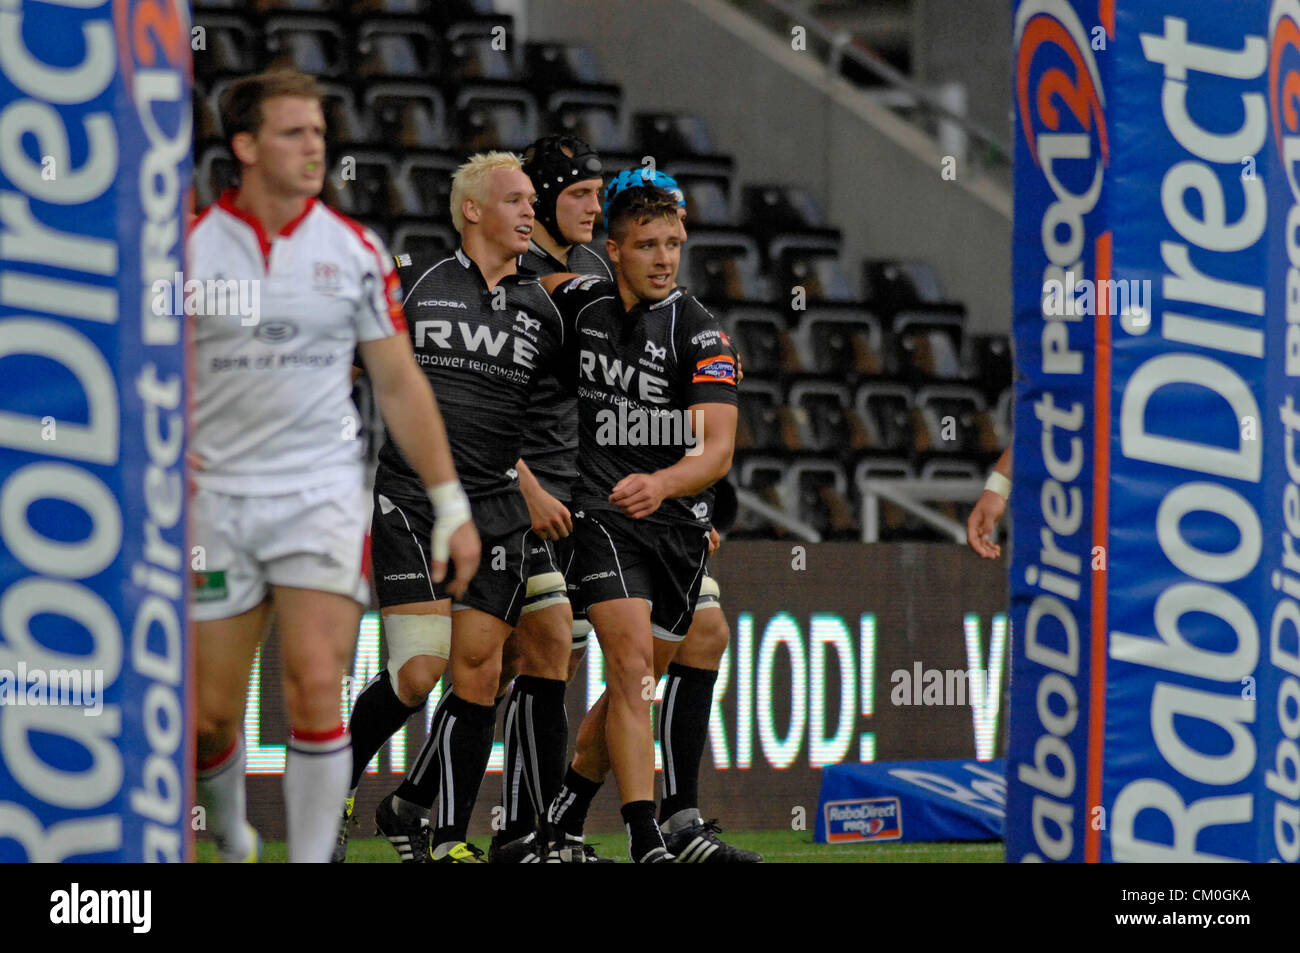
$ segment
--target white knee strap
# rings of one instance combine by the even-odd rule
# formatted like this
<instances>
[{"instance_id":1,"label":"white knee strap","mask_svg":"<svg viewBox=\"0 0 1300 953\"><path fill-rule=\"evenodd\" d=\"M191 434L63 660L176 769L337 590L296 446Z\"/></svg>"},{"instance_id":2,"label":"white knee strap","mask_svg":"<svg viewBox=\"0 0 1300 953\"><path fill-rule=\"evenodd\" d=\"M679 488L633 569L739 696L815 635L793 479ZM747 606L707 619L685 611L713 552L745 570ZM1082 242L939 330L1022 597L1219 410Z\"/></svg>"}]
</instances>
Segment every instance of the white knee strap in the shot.
<instances>
[{"instance_id":1,"label":"white knee strap","mask_svg":"<svg viewBox=\"0 0 1300 953\"><path fill-rule=\"evenodd\" d=\"M449 659L451 640L451 620L448 616L429 614L390 614L383 616L383 628L389 652L387 667L394 688L398 683L398 674L402 666L411 659L418 656L434 656L444 659Z\"/></svg>"}]
</instances>

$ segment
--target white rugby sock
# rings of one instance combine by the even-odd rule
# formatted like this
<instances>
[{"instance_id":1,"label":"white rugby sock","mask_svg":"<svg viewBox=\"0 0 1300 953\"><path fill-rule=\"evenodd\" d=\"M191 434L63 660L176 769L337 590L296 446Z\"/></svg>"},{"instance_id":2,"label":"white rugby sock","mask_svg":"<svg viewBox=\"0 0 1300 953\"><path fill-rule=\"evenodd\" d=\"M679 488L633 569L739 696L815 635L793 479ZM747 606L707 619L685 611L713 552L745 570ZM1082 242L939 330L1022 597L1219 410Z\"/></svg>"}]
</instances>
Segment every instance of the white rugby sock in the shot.
<instances>
[{"instance_id":1,"label":"white rugby sock","mask_svg":"<svg viewBox=\"0 0 1300 953\"><path fill-rule=\"evenodd\" d=\"M214 758L198 765L196 791L197 801L205 809L207 829L211 833L224 860L237 861L244 860L255 847L253 830L246 820L244 733L237 731L235 743L228 749Z\"/></svg>"},{"instance_id":2,"label":"white rugby sock","mask_svg":"<svg viewBox=\"0 0 1300 953\"><path fill-rule=\"evenodd\" d=\"M291 730L283 786L288 822L288 860L292 863L326 863L330 861L338 833L340 814L349 789L352 758L349 733L341 723L337 728L325 732L313 733Z\"/></svg>"}]
</instances>

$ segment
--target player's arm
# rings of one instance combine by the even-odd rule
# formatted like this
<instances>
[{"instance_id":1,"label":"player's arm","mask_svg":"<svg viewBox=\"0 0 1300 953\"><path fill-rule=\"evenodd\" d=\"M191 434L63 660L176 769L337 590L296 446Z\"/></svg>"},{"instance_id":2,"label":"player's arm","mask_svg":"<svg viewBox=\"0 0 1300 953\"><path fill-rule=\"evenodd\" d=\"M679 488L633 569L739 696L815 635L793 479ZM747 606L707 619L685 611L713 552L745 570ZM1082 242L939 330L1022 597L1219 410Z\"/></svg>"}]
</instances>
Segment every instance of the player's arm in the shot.
<instances>
[{"instance_id":1,"label":"player's arm","mask_svg":"<svg viewBox=\"0 0 1300 953\"><path fill-rule=\"evenodd\" d=\"M689 408L699 452L686 455L671 466L648 474L630 474L614 486L609 501L619 507L629 518L639 519L654 513L665 499L698 495L724 477L731 468L738 415L737 405L730 403L699 403Z\"/></svg>"},{"instance_id":2,"label":"player's arm","mask_svg":"<svg viewBox=\"0 0 1300 953\"><path fill-rule=\"evenodd\" d=\"M557 499L543 488L521 457L516 461L515 468L519 476L520 489L528 507L533 529L543 539L551 540L567 537L572 531L572 523L570 511Z\"/></svg>"},{"instance_id":3,"label":"player's arm","mask_svg":"<svg viewBox=\"0 0 1300 953\"><path fill-rule=\"evenodd\" d=\"M469 503L456 474L444 423L429 383L416 364L408 337L404 333L359 343L360 354L372 384L373 394L390 433L427 489L436 514L432 543L432 580L439 583L445 575L448 555L455 561L455 575L447 589L456 597L462 596L479 563L480 541L471 520Z\"/></svg>"},{"instance_id":4,"label":"player's arm","mask_svg":"<svg viewBox=\"0 0 1300 953\"><path fill-rule=\"evenodd\" d=\"M1012 461L1012 448L1008 445L997 462L992 473L968 520L968 543L977 554L985 558L996 559L1001 555L1001 547L992 542L993 533L1005 510L1011 487L1010 481Z\"/></svg>"}]
</instances>

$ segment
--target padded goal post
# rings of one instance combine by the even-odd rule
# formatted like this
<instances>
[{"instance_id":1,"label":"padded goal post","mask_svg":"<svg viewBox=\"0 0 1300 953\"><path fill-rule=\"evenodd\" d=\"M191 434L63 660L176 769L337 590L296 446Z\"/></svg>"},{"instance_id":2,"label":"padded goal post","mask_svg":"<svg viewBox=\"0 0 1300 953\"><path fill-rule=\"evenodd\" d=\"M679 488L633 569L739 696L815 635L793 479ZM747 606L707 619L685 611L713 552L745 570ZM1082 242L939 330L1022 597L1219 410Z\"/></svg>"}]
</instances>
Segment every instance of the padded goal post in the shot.
<instances>
[{"instance_id":1,"label":"padded goal post","mask_svg":"<svg viewBox=\"0 0 1300 953\"><path fill-rule=\"evenodd\" d=\"M180 0L51 1L4 5L0 12L0 546L0 860L183 861L191 854L193 756L187 599L191 559L186 540L185 418L187 400L184 320L155 305L154 281L172 282L183 267L184 203L191 179L191 31L188 5Z\"/></svg>"}]
</instances>

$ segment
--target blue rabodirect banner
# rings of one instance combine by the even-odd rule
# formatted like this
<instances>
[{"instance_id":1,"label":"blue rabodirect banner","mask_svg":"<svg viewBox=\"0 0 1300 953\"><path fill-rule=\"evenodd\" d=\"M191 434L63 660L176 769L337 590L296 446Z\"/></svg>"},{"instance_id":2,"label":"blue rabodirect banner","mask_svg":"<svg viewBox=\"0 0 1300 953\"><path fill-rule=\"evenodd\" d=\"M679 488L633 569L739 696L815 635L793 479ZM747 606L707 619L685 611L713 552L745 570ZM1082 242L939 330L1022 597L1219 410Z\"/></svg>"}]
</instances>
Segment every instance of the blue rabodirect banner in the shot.
<instances>
[{"instance_id":1,"label":"blue rabodirect banner","mask_svg":"<svg viewBox=\"0 0 1300 953\"><path fill-rule=\"evenodd\" d=\"M1014 18L1015 207L1013 265L1015 360L1017 366L1011 588L1013 641L1007 781L1007 851L1009 859L1082 860L1087 813L1086 775L1092 646L1089 639L1093 588L1105 584L1094 555L1094 515L1096 328L1089 302L1073 293L1109 276L1112 267L1110 223L1104 213L1114 146L1102 66L1113 38L1113 24L1101 24L1096 4L1063 0L1020 0Z\"/></svg>"},{"instance_id":2,"label":"blue rabodirect banner","mask_svg":"<svg viewBox=\"0 0 1300 953\"><path fill-rule=\"evenodd\" d=\"M182 266L184 203L191 175L189 6L175 0L116 0L108 5L28 3L0 15L0 355L0 860L181 861L188 853L192 797L186 612L185 333L179 318L152 310L154 280L170 281Z\"/></svg>"},{"instance_id":3,"label":"blue rabodirect banner","mask_svg":"<svg viewBox=\"0 0 1300 953\"><path fill-rule=\"evenodd\" d=\"M1026 1L1017 6L1016 340L1019 371L1015 464L1016 549L1012 568L1013 652L1007 839L1009 860L1296 860L1300 708L1300 563L1293 546L1300 529L1300 460L1293 447L1295 374L1300 373L1300 273L1300 217L1287 137L1300 127L1300 34L1295 0L1244 0L1230 4ZM1076 401L1081 415L1079 467L1065 467L1064 433L1050 440L1041 403L1050 394L1056 407ZM1050 339L1060 326L1080 360L1054 369Z\"/></svg>"},{"instance_id":4,"label":"blue rabodirect banner","mask_svg":"<svg viewBox=\"0 0 1300 953\"><path fill-rule=\"evenodd\" d=\"M1002 838L1005 813L1005 760L983 761L926 761L862 764L846 763L824 767L814 836L817 843L850 844L895 841L899 842L993 840Z\"/></svg>"}]
</instances>

